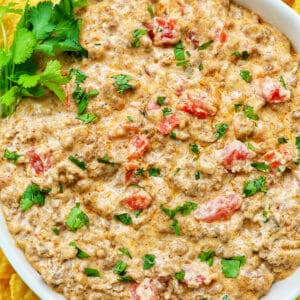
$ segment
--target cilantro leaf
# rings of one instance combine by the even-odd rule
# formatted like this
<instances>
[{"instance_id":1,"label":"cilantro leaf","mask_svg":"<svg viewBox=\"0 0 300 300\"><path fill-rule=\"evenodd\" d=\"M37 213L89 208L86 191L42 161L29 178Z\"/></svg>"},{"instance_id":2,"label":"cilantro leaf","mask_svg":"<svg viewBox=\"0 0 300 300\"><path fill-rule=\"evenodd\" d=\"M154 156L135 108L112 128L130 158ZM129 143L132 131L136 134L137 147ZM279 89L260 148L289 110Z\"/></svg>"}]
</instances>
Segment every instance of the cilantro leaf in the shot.
<instances>
[{"instance_id":1,"label":"cilantro leaf","mask_svg":"<svg viewBox=\"0 0 300 300\"><path fill-rule=\"evenodd\" d=\"M128 249L123 247L119 248L119 251L127 256L132 259L132 257Z\"/></svg>"},{"instance_id":2,"label":"cilantro leaf","mask_svg":"<svg viewBox=\"0 0 300 300\"><path fill-rule=\"evenodd\" d=\"M181 41L180 41L175 45L174 49L174 53L175 59L180 61L185 60L185 55L183 42Z\"/></svg>"},{"instance_id":3,"label":"cilantro leaf","mask_svg":"<svg viewBox=\"0 0 300 300\"><path fill-rule=\"evenodd\" d=\"M206 262L208 266L212 266L213 264L213 258L215 254L215 252L213 251L202 251L198 256L199 260L202 262Z\"/></svg>"},{"instance_id":4,"label":"cilantro leaf","mask_svg":"<svg viewBox=\"0 0 300 300\"><path fill-rule=\"evenodd\" d=\"M20 155L15 152L11 152L7 149L5 149L4 154L4 156L3 157L7 159L12 161L15 164L17 161L22 155Z\"/></svg>"},{"instance_id":5,"label":"cilantro leaf","mask_svg":"<svg viewBox=\"0 0 300 300\"><path fill-rule=\"evenodd\" d=\"M114 215L114 219L118 221L119 221L125 225L132 225L133 223L131 216L127 213L123 213L123 214Z\"/></svg>"},{"instance_id":6,"label":"cilantro leaf","mask_svg":"<svg viewBox=\"0 0 300 300\"><path fill-rule=\"evenodd\" d=\"M264 172L268 172L269 168L270 167L266 164L262 162L253 162L251 165L251 166L260 171Z\"/></svg>"},{"instance_id":7,"label":"cilantro leaf","mask_svg":"<svg viewBox=\"0 0 300 300\"><path fill-rule=\"evenodd\" d=\"M165 104L166 98L165 96L158 96L157 99L156 103L160 106L163 106Z\"/></svg>"},{"instance_id":8,"label":"cilantro leaf","mask_svg":"<svg viewBox=\"0 0 300 300\"><path fill-rule=\"evenodd\" d=\"M132 46L137 48L140 47L140 38L146 34L148 33L148 31L144 29L135 29L132 34L133 40L131 44Z\"/></svg>"},{"instance_id":9,"label":"cilantro leaf","mask_svg":"<svg viewBox=\"0 0 300 300\"><path fill-rule=\"evenodd\" d=\"M78 247L76 243L74 242L70 242L69 245L73 247L77 250L77 252L76 256L80 259L82 259L90 257L87 253L83 251L79 248Z\"/></svg>"},{"instance_id":10,"label":"cilantro leaf","mask_svg":"<svg viewBox=\"0 0 300 300\"><path fill-rule=\"evenodd\" d=\"M122 93L127 90L130 90L134 88L133 85L128 84L132 79L132 77L128 75L120 74L118 75L112 76L112 77L115 81L116 86L117 84L117 91L118 93Z\"/></svg>"},{"instance_id":11,"label":"cilantro leaf","mask_svg":"<svg viewBox=\"0 0 300 300\"><path fill-rule=\"evenodd\" d=\"M180 272L175 273L175 278L179 281L183 281L183 280L185 276L185 270L181 270Z\"/></svg>"},{"instance_id":12,"label":"cilantro leaf","mask_svg":"<svg viewBox=\"0 0 300 300\"><path fill-rule=\"evenodd\" d=\"M298 150L298 164L300 161L300 136L297 136L296 138L296 142L295 142L297 150Z\"/></svg>"},{"instance_id":13,"label":"cilantro leaf","mask_svg":"<svg viewBox=\"0 0 300 300\"><path fill-rule=\"evenodd\" d=\"M74 76L76 76L75 81L76 84L80 84L83 83L88 76L84 73L81 71L77 69L71 69L69 73L69 79L70 79Z\"/></svg>"},{"instance_id":14,"label":"cilantro leaf","mask_svg":"<svg viewBox=\"0 0 300 300\"><path fill-rule=\"evenodd\" d=\"M15 86L13 87L3 95L0 97L1 111L1 117L3 118L13 114L14 113L18 103L19 98L19 94L20 90L19 87Z\"/></svg>"},{"instance_id":15,"label":"cilantro leaf","mask_svg":"<svg viewBox=\"0 0 300 300\"><path fill-rule=\"evenodd\" d=\"M239 274L240 267L244 265L246 261L246 258L243 256L236 256L228 259L222 258L221 263L222 267L222 271L223 273L226 278L237 278L237 277Z\"/></svg>"},{"instance_id":16,"label":"cilantro leaf","mask_svg":"<svg viewBox=\"0 0 300 300\"><path fill-rule=\"evenodd\" d=\"M144 176L144 168L138 168L137 170L136 168L135 175L138 176Z\"/></svg>"},{"instance_id":17,"label":"cilantro leaf","mask_svg":"<svg viewBox=\"0 0 300 300\"><path fill-rule=\"evenodd\" d=\"M76 7L82 8L87 6L88 4L87 0L72 0L73 6Z\"/></svg>"},{"instance_id":18,"label":"cilantro leaf","mask_svg":"<svg viewBox=\"0 0 300 300\"><path fill-rule=\"evenodd\" d=\"M155 255L151 254L147 254L144 256L144 260L143 269L146 270L152 268L155 264L156 263L155 259Z\"/></svg>"},{"instance_id":19,"label":"cilantro leaf","mask_svg":"<svg viewBox=\"0 0 300 300\"><path fill-rule=\"evenodd\" d=\"M121 261L118 261L114 267L113 271L115 274L124 275L126 271L127 265L125 262L120 260Z\"/></svg>"},{"instance_id":20,"label":"cilantro leaf","mask_svg":"<svg viewBox=\"0 0 300 300\"><path fill-rule=\"evenodd\" d=\"M40 76L38 75L22 74L19 78L17 82L20 85L25 88L25 89L30 88L36 87L40 79Z\"/></svg>"},{"instance_id":21,"label":"cilantro leaf","mask_svg":"<svg viewBox=\"0 0 300 300\"><path fill-rule=\"evenodd\" d=\"M249 106L245 105L244 108L244 113L246 117L252 120L256 120L255 121L259 120L259 116L258 115L254 113L254 108L251 106Z\"/></svg>"},{"instance_id":22,"label":"cilantro leaf","mask_svg":"<svg viewBox=\"0 0 300 300\"><path fill-rule=\"evenodd\" d=\"M52 231L55 235L59 236L60 232L60 230L56 227L52 227Z\"/></svg>"},{"instance_id":23,"label":"cilantro leaf","mask_svg":"<svg viewBox=\"0 0 300 300\"><path fill-rule=\"evenodd\" d=\"M33 184L29 185L28 185L26 189L23 193L21 197L20 207L22 212L26 211L34 205L37 204L41 206L45 205L45 195L49 193L50 189L40 189L37 185Z\"/></svg>"},{"instance_id":24,"label":"cilantro leaf","mask_svg":"<svg viewBox=\"0 0 300 300\"><path fill-rule=\"evenodd\" d=\"M250 180L245 183L243 192L246 197L251 196L261 191L261 192L266 193L267 191L265 184L266 178L265 176L261 176L261 177L255 180Z\"/></svg>"},{"instance_id":25,"label":"cilantro leaf","mask_svg":"<svg viewBox=\"0 0 300 300\"><path fill-rule=\"evenodd\" d=\"M89 268L85 268L84 270L85 274L89 277L101 277L99 271L96 269Z\"/></svg>"},{"instance_id":26,"label":"cilantro leaf","mask_svg":"<svg viewBox=\"0 0 300 300\"><path fill-rule=\"evenodd\" d=\"M173 228L176 235L179 236L181 235L181 233L178 220L174 218L173 220L172 227Z\"/></svg>"},{"instance_id":27,"label":"cilantro leaf","mask_svg":"<svg viewBox=\"0 0 300 300\"><path fill-rule=\"evenodd\" d=\"M87 92L84 88L84 91L78 84L75 90L72 94L73 97L78 107L78 115L82 115L85 111L89 103L89 99L98 95L100 93L95 89L90 92Z\"/></svg>"},{"instance_id":28,"label":"cilantro leaf","mask_svg":"<svg viewBox=\"0 0 300 300\"><path fill-rule=\"evenodd\" d=\"M73 207L67 217L67 219L65 223L72 232L74 232L78 229L84 226L89 224L89 218L80 208L80 204L78 203L76 203L75 207Z\"/></svg>"},{"instance_id":29,"label":"cilantro leaf","mask_svg":"<svg viewBox=\"0 0 300 300\"><path fill-rule=\"evenodd\" d=\"M201 175L200 171L196 170L194 173L195 180L199 180L201 176Z\"/></svg>"},{"instance_id":30,"label":"cilantro leaf","mask_svg":"<svg viewBox=\"0 0 300 300\"><path fill-rule=\"evenodd\" d=\"M250 72L247 70L241 70L240 73L241 78L245 81L245 82L250 83L252 79Z\"/></svg>"},{"instance_id":31,"label":"cilantro leaf","mask_svg":"<svg viewBox=\"0 0 300 300\"><path fill-rule=\"evenodd\" d=\"M171 115L172 115L172 109L168 107L164 107L166 108L163 108L162 113L163 111L163 117L165 118Z\"/></svg>"},{"instance_id":32,"label":"cilantro leaf","mask_svg":"<svg viewBox=\"0 0 300 300\"><path fill-rule=\"evenodd\" d=\"M85 113L85 114L78 115L77 118L77 119L82 121L86 124L88 124L98 119L98 117L96 115L92 114Z\"/></svg>"},{"instance_id":33,"label":"cilantro leaf","mask_svg":"<svg viewBox=\"0 0 300 300\"><path fill-rule=\"evenodd\" d=\"M155 17L152 5L148 5L147 9L149 13L151 18L153 19Z\"/></svg>"},{"instance_id":34,"label":"cilantro leaf","mask_svg":"<svg viewBox=\"0 0 300 300\"><path fill-rule=\"evenodd\" d=\"M284 137L279 137L278 139L278 143L283 144L284 143L288 143L288 139L287 139Z\"/></svg>"},{"instance_id":35,"label":"cilantro leaf","mask_svg":"<svg viewBox=\"0 0 300 300\"><path fill-rule=\"evenodd\" d=\"M213 42L213 40L210 40L204 43L198 47L198 50L203 50L209 47Z\"/></svg>"},{"instance_id":36,"label":"cilantro leaf","mask_svg":"<svg viewBox=\"0 0 300 300\"><path fill-rule=\"evenodd\" d=\"M161 174L161 169L157 168L150 168L148 171L149 176L152 177L159 177Z\"/></svg>"},{"instance_id":37,"label":"cilantro leaf","mask_svg":"<svg viewBox=\"0 0 300 300\"><path fill-rule=\"evenodd\" d=\"M81 169L84 170L86 170L86 164L84 162L80 161L75 157L74 156L70 156L69 159L69 160Z\"/></svg>"},{"instance_id":38,"label":"cilantro leaf","mask_svg":"<svg viewBox=\"0 0 300 300\"><path fill-rule=\"evenodd\" d=\"M216 123L215 128L217 132L216 133L216 137L218 141L226 132L228 128L228 124L224 123L219 123L221 124L217 124Z\"/></svg>"},{"instance_id":39,"label":"cilantro leaf","mask_svg":"<svg viewBox=\"0 0 300 300\"><path fill-rule=\"evenodd\" d=\"M181 214L185 216L185 215L189 215L191 212L197 208L197 204L192 202L186 202L181 206L180 206L178 210Z\"/></svg>"},{"instance_id":40,"label":"cilantro leaf","mask_svg":"<svg viewBox=\"0 0 300 300\"><path fill-rule=\"evenodd\" d=\"M103 158L99 158L96 160L100 163L106 164L111 166L112 167L113 167L117 164L113 162L112 163L109 159L109 156L106 154Z\"/></svg>"},{"instance_id":41,"label":"cilantro leaf","mask_svg":"<svg viewBox=\"0 0 300 300\"><path fill-rule=\"evenodd\" d=\"M190 145L190 150L197 155L201 154L200 153L200 151L198 145L194 144L190 144L189 147Z\"/></svg>"},{"instance_id":42,"label":"cilantro leaf","mask_svg":"<svg viewBox=\"0 0 300 300\"><path fill-rule=\"evenodd\" d=\"M279 80L281 84L284 89L287 89L286 83L283 76L280 76Z\"/></svg>"}]
</instances>

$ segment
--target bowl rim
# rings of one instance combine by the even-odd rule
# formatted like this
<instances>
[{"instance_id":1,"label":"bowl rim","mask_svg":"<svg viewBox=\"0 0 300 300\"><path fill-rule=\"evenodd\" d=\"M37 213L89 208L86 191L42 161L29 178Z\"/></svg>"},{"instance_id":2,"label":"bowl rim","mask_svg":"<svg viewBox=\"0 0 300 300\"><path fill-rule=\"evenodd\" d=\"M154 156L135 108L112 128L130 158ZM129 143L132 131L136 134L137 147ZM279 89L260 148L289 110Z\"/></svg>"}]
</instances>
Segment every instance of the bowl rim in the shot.
<instances>
[{"instance_id":1,"label":"bowl rim","mask_svg":"<svg viewBox=\"0 0 300 300\"><path fill-rule=\"evenodd\" d=\"M0 247L15 270L23 280L35 293L39 297L44 300L67 300L64 296L53 291L43 280L39 274L30 264L26 259L24 253L17 247L13 238L8 229L3 213L1 199L0 201ZM272 0L234 0L235 3L247 8L261 16L264 21L268 22L277 28L288 37L296 51L300 53L300 37L295 28L300 28L300 16L287 5L279 0L276 1ZM261 299L268 300L279 300L283 299L288 300L294 300L300 293L300 266L292 275L281 281L275 283L268 294Z\"/></svg>"}]
</instances>

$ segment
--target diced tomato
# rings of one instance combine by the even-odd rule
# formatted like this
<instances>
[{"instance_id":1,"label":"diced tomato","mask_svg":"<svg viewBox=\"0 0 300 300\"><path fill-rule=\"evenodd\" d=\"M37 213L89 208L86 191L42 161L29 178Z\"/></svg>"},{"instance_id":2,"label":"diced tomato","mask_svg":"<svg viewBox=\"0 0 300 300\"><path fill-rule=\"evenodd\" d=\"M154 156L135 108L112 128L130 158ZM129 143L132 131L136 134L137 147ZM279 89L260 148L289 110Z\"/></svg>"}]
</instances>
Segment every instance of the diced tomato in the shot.
<instances>
[{"instance_id":1,"label":"diced tomato","mask_svg":"<svg viewBox=\"0 0 300 300\"><path fill-rule=\"evenodd\" d=\"M194 49L198 49L198 48L200 44L199 40L197 39L196 34L195 32L191 30L191 31L188 32L187 38L193 45Z\"/></svg>"},{"instance_id":2,"label":"diced tomato","mask_svg":"<svg viewBox=\"0 0 300 300\"><path fill-rule=\"evenodd\" d=\"M137 169L138 169L138 165L135 163L128 162L130 163L124 163L125 171L125 176L124 180L126 185L134 184L138 183L139 179L134 174Z\"/></svg>"},{"instance_id":3,"label":"diced tomato","mask_svg":"<svg viewBox=\"0 0 300 300\"><path fill-rule=\"evenodd\" d=\"M144 137L140 135L135 135L130 142L129 147L129 154L128 158L132 159L135 158L140 158L148 149L150 145L150 141Z\"/></svg>"},{"instance_id":4,"label":"diced tomato","mask_svg":"<svg viewBox=\"0 0 300 300\"><path fill-rule=\"evenodd\" d=\"M219 36L219 40L221 44L224 44L227 40L227 34L225 30L223 28L220 32Z\"/></svg>"},{"instance_id":5,"label":"diced tomato","mask_svg":"<svg viewBox=\"0 0 300 300\"><path fill-rule=\"evenodd\" d=\"M217 221L229 219L234 213L236 211L240 208L242 201L242 197L237 194L231 194L219 196L211 200L206 204L201 207L195 211L194 215L197 220L209 223Z\"/></svg>"},{"instance_id":6,"label":"diced tomato","mask_svg":"<svg viewBox=\"0 0 300 300\"><path fill-rule=\"evenodd\" d=\"M51 162L52 154L53 153L49 152L43 155L40 155L36 153L35 149L31 149L25 154L28 156L31 167L35 170L36 174L40 175L44 174L44 172L51 168Z\"/></svg>"},{"instance_id":7,"label":"diced tomato","mask_svg":"<svg viewBox=\"0 0 300 300\"><path fill-rule=\"evenodd\" d=\"M171 115L167 117L162 119L157 125L157 130L163 134L168 134L180 123L180 119L178 115L174 113L174 114Z\"/></svg>"},{"instance_id":8,"label":"diced tomato","mask_svg":"<svg viewBox=\"0 0 300 300\"><path fill-rule=\"evenodd\" d=\"M151 100L151 102L150 100L147 106L147 110L151 111L152 110L156 110L160 109L160 107L155 101Z\"/></svg>"},{"instance_id":9,"label":"diced tomato","mask_svg":"<svg viewBox=\"0 0 300 300\"><path fill-rule=\"evenodd\" d=\"M291 95L290 91L286 89L280 84L279 80L266 77L266 78L260 80L260 90L259 92L266 102L271 103L281 103L289 100L291 96Z\"/></svg>"},{"instance_id":10,"label":"diced tomato","mask_svg":"<svg viewBox=\"0 0 300 300\"><path fill-rule=\"evenodd\" d=\"M181 97L185 89L185 87L181 86L180 87L176 89L175 94L175 95L179 97L180 95Z\"/></svg>"},{"instance_id":11,"label":"diced tomato","mask_svg":"<svg viewBox=\"0 0 300 300\"><path fill-rule=\"evenodd\" d=\"M149 37L153 40L153 44L156 46L174 45L174 44L178 43L181 37L180 29L178 25L177 24L177 20L175 19L163 19L157 17L153 19L153 24L143 23L144 26L148 29L148 33Z\"/></svg>"},{"instance_id":12,"label":"diced tomato","mask_svg":"<svg viewBox=\"0 0 300 300\"><path fill-rule=\"evenodd\" d=\"M157 291L153 283L153 280L148 278L145 278L140 284L136 283L132 284L130 290L131 299L134 300L159 300L158 292Z\"/></svg>"},{"instance_id":13,"label":"diced tomato","mask_svg":"<svg viewBox=\"0 0 300 300\"><path fill-rule=\"evenodd\" d=\"M145 191L141 190L142 191L137 192L126 198L123 201L129 208L135 211L137 210L141 210L145 209L151 205L152 199L150 195Z\"/></svg>"},{"instance_id":14,"label":"diced tomato","mask_svg":"<svg viewBox=\"0 0 300 300\"><path fill-rule=\"evenodd\" d=\"M276 169L283 166L286 166L287 163L293 160L293 156L291 152L285 146L281 146L278 150L272 150L266 153L263 157L263 159L267 161L272 169Z\"/></svg>"},{"instance_id":15,"label":"diced tomato","mask_svg":"<svg viewBox=\"0 0 300 300\"><path fill-rule=\"evenodd\" d=\"M177 109L188 113L200 119L204 119L215 114L215 107L214 107L207 102L207 100L199 96L195 95L188 94L188 100L183 102L182 104L178 105Z\"/></svg>"},{"instance_id":16,"label":"diced tomato","mask_svg":"<svg viewBox=\"0 0 300 300\"><path fill-rule=\"evenodd\" d=\"M229 171L233 171L234 167L239 166L245 162L249 159L253 158L255 155L255 153L249 149L248 149L246 145L241 142L236 140L225 146L226 147L221 150L221 152L220 156L222 161L222 165Z\"/></svg>"}]
</instances>

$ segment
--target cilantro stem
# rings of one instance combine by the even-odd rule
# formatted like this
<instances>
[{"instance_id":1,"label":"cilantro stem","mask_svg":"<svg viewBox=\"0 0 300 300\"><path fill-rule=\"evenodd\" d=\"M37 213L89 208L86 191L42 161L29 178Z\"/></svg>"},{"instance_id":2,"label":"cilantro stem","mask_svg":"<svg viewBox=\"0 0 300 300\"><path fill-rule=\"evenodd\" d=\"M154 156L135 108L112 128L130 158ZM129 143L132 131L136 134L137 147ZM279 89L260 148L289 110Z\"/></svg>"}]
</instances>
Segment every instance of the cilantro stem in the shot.
<instances>
[{"instance_id":1,"label":"cilantro stem","mask_svg":"<svg viewBox=\"0 0 300 300\"><path fill-rule=\"evenodd\" d=\"M1 19L0 24L3 38L3 42L5 51L9 50L8 49L7 39L6 32L2 21Z\"/></svg>"}]
</instances>

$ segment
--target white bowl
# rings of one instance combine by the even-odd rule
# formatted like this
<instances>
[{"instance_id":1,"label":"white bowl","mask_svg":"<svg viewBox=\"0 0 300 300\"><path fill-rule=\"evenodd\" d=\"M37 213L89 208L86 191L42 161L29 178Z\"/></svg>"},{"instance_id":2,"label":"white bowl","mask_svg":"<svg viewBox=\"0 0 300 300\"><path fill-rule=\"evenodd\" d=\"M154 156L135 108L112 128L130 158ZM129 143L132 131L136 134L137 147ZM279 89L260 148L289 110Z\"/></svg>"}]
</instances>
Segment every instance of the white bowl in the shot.
<instances>
[{"instance_id":1,"label":"white bowl","mask_svg":"<svg viewBox=\"0 0 300 300\"><path fill-rule=\"evenodd\" d=\"M17 248L12 237L9 232L4 219L1 209L0 210L0 245L13 267L31 289L43 300L65 300L65 297L56 293L45 284L40 276L27 261L21 250ZM300 17L286 5L279 0L235 0L235 2L257 13L266 21L272 24L289 37L295 49L300 53L300 38L299 34L300 24ZM298 295L300 295L300 267L298 270L289 277L282 281L275 283L268 295L263 298L265 300L295 300Z\"/></svg>"}]
</instances>

